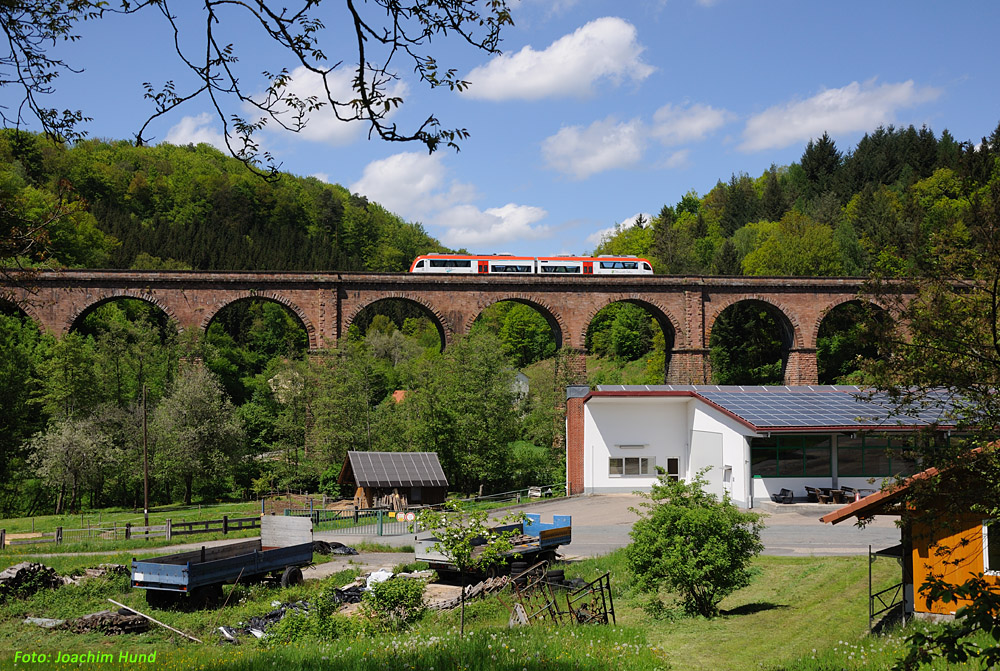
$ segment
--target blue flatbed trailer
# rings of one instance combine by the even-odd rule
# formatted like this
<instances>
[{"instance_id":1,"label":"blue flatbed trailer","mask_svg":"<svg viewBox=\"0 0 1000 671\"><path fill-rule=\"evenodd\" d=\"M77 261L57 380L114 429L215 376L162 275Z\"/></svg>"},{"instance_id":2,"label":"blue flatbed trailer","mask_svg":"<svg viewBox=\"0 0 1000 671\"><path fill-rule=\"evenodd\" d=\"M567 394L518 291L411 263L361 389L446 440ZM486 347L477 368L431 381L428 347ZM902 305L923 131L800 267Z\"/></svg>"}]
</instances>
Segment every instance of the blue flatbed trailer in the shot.
<instances>
[{"instance_id":1,"label":"blue flatbed trailer","mask_svg":"<svg viewBox=\"0 0 1000 671\"><path fill-rule=\"evenodd\" d=\"M279 522L269 522L266 529L263 525L261 538L235 543L140 560L132 559L131 583L134 588L146 590L147 601L154 606L164 606L186 597L195 605L204 605L220 597L223 584L260 581L271 575L280 575L283 587L302 581L301 567L312 563L313 551L311 520L295 518L269 518L281 520L281 527L300 526L289 533L286 528L274 533L274 526ZM290 545L281 545L290 539L301 541Z\"/></svg>"},{"instance_id":2,"label":"blue flatbed trailer","mask_svg":"<svg viewBox=\"0 0 1000 671\"><path fill-rule=\"evenodd\" d=\"M527 514L524 522L494 527L497 532L514 531L513 547L506 557L508 561L515 558L523 561L532 562L544 559L551 561L555 556L556 548L571 543L572 537L572 517L568 515L554 515L552 523L543 523L539 514ZM431 569L456 572L457 567L444 555L433 548L439 539L431 533L415 539L415 560L427 562ZM493 570L504 569L502 567L493 567Z\"/></svg>"}]
</instances>

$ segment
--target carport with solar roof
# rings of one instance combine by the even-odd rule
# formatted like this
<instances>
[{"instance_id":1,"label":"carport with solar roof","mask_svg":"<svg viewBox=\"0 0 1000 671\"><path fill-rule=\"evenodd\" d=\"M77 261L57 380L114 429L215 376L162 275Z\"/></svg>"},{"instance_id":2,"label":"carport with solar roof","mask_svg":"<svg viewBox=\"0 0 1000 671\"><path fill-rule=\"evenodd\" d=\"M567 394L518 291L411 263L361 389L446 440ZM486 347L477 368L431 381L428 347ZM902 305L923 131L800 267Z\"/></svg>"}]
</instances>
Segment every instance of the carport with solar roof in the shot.
<instances>
[{"instance_id":1,"label":"carport with solar roof","mask_svg":"<svg viewBox=\"0 0 1000 671\"><path fill-rule=\"evenodd\" d=\"M947 398L913 416L892 415L889 399L853 386L755 387L689 385L625 386L599 386L596 391L574 386L568 389L568 411L577 406L579 413L567 412L567 476L571 493L594 493L649 489L660 467L671 477L690 478L705 468L709 489L719 495L727 491L737 504L747 506L785 490L796 500L817 499L816 490L853 496L880 488L884 479L920 470L907 449L919 440L947 441L954 424L947 414L951 406Z\"/></svg>"}]
</instances>

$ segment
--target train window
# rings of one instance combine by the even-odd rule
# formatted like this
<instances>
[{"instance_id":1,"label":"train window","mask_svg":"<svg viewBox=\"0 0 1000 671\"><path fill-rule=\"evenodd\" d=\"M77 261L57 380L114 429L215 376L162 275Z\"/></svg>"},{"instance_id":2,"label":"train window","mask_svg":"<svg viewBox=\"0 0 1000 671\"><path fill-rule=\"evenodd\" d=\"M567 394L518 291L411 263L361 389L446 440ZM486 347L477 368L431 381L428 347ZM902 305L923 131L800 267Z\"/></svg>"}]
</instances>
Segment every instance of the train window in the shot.
<instances>
[{"instance_id":1,"label":"train window","mask_svg":"<svg viewBox=\"0 0 1000 671\"><path fill-rule=\"evenodd\" d=\"M424 260L421 260L416 263L415 268L423 268L424 266Z\"/></svg>"},{"instance_id":2,"label":"train window","mask_svg":"<svg viewBox=\"0 0 1000 671\"><path fill-rule=\"evenodd\" d=\"M471 260L439 259L432 259L430 262L430 267L460 267L467 268L471 267Z\"/></svg>"},{"instance_id":3,"label":"train window","mask_svg":"<svg viewBox=\"0 0 1000 671\"><path fill-rule=\"evenodd\" d=\"M492 272L501 273L505 272L514 273L527 273L531 272L531 267L527 265L493 265L491 269Z\"/></svg>"},{"instance_id":4,"label":"train window","mask_svg":"<svg viewBox=\"0 0 1000 671\"><path fill-rule=\"evenodd\" d=\"M638 262L606 261L602 261L599 266L603 269L629 269L634 270L638 268Z\"/></svg>"},{"instance_id":5,"label":"train window","mask_svg":"<svg viewBox=\"0 0 1000 671\"><path fill-rule=\"evenodd\" d=\"M644 262L642 265L643 265L643 270L647 271L652 272L651 266L647 263Z\"/></svg>"},{"instance_id":6,"label":"train window","mask_svg":"<svg viewBox=\"0 0 1000 671\"><path fill-rule=\"evenodd\" d=\"M544 265L540 267L542 272L547 273L580 273L581 271L580 266L564 266Z\"/></svg>"},{"instance_id":7,"label":"train window","mask_svg":"<svg viewBox=\"0 0 1000 671\"><path fill-rule=\"evenodd\" d=\"M638 263L636 262L622 262L622 267L625 269L629 269L633 270L638 269Z\"/></svg>"}]
</instances>

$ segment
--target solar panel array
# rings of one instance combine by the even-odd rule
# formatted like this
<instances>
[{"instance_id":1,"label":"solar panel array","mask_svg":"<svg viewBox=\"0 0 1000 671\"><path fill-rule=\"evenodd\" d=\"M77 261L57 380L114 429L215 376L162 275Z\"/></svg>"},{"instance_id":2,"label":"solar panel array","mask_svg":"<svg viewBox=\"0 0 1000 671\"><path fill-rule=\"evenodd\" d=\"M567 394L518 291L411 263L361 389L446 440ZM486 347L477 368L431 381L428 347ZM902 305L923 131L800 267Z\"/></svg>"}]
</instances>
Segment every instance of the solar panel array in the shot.
<instances>
[{"instance_id":1,"label":"solar panel array","mask_svg":"<svg viewBox=\"0 0 1000 671\"><path fill-rule=\"evenodd\" d=\"M448 487L448 482L435 452L404 452L400 453L360 452L351 451L347 453L357 484L363 487L407 487L411 486L432 487Z\"/></svg>"},{"instance_id":2,"label":"solar panel array","mask_svg":"<svg viewBox=\"0 0 1000 671\"><path fill-rule=\"evenodd\" d=\"M893 414L895 403L885 395L871 395L859 387L849 386L753 387L686 385L656 385L632 386L611 385L598 387L598 391L689 391L758 428L877 427L881 428L926 426L932 423L954 424L948 419L953 407L950 399L942 394L931 394L926 405L910 408L905 415Z\"/></svg>"}]
</instances>

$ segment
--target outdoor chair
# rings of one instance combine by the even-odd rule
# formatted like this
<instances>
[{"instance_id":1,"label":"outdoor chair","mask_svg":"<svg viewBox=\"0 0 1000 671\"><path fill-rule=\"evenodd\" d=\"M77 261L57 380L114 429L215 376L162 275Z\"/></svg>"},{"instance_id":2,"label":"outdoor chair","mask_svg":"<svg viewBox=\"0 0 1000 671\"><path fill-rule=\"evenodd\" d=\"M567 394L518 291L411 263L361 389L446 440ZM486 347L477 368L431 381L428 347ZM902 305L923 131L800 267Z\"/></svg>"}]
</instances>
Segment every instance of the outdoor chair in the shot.
<instances>
[{"instance_id":1,"label":"outdoor chair","mask_svg":"<svg viewBox=\"0 0 1000 671\"><path fill-rule=\"evenodd\" d=\"M813 487L807 486L806 485L805 489L807 496L807 502L819 503L819 490Z\"/></svg>"},{"instance_id":2,"label":"outdoor chair","mask_svg":"<svg viewBox=\"0 0 1000 671\"><path fill-rule=\"evenodd\" d=\"M858 500L859 496L857 490L851 487L844 486L840 488L843 492L843 499L845 503L852 503Z\"/></svg>"},{"instance_id":3,"label":"outdoor chair","mask_svg":"<svg viewBox=\"0 0 1000 671\"><path fill-rule=\"evenodd\" d=\"M786 488L782 488L777 494L771 494L771 497L774 502L779 503L788 504L793 503L794 493L790 490Z\"/></svg>"}]
</instances>

